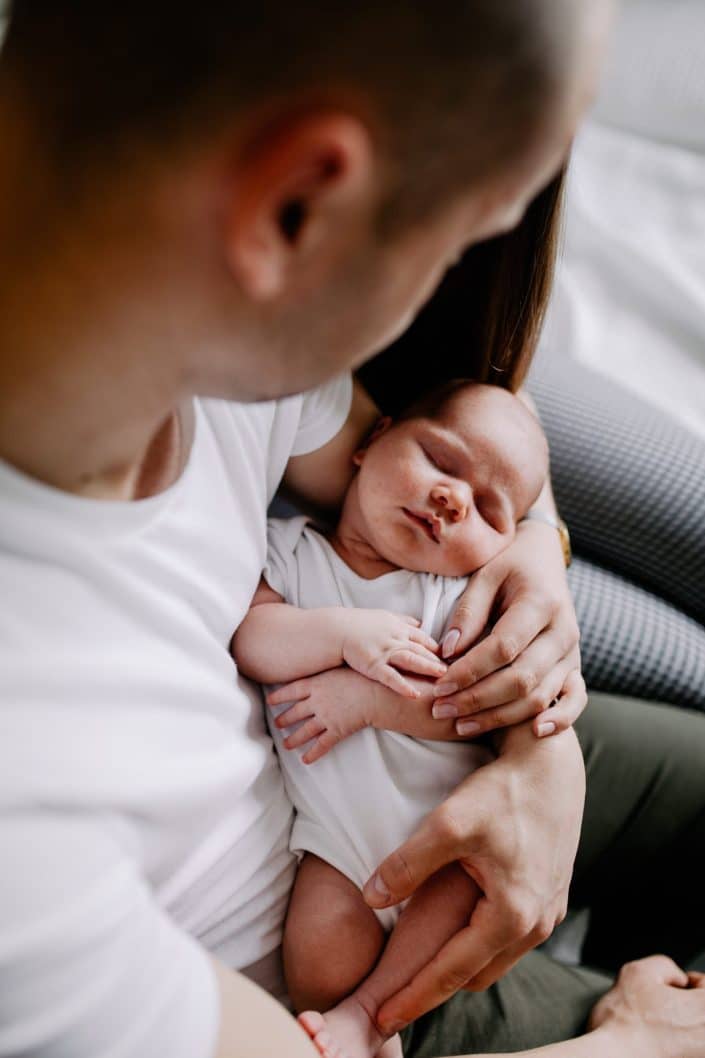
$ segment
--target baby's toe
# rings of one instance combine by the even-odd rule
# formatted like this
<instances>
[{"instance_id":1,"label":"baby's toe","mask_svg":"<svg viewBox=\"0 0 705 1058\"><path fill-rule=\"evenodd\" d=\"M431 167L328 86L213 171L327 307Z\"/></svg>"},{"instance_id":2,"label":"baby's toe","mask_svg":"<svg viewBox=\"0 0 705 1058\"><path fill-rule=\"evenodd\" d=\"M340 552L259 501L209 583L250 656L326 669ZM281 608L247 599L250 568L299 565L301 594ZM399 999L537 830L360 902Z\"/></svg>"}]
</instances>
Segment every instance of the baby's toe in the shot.
<instances>
[{"instance_id":1,"label":"baby's toe","mask_svg":"<svg viewBox=\"0 0 705 1058\"><path fill-rule=\"evenodd\" d=\"M309 1035L322 1058L346 1058L342 1051L327 1029L324 1017L317 1011L307 1011L298 1016L299 1022Z\"/></svg>"}]
</instances>

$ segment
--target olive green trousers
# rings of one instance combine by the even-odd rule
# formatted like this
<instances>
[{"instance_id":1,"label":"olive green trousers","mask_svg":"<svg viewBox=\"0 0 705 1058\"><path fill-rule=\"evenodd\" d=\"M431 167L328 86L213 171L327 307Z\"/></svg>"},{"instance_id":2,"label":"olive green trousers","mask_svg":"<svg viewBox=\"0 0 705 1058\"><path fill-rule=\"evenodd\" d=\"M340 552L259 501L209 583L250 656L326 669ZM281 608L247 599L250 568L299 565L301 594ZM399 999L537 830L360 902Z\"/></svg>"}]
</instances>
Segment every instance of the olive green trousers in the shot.
<instances>
[{"instance_id":1,"label":"olive green trousers","mask_svg":"<svg viewBox=\"0 0 705 1058\"><path fill-rule=\"evenodd\" d=\"M570 902L572 908L590 907L590 923L582 954L583 967L567 967L540 950L526 955L502 980L483 993L460 993L439 1009L418 1020L403 1033L404 1055L413 1058L511 1052L540 1046L581 1035L593 1004L609 987L621 964L652 953L666 953L684 967L705 949L705 891L702 866L705 861L705 715L633 699L595 694L576 728L585 757L588 779L585 813Z\"/></svg>"}]
</instances>

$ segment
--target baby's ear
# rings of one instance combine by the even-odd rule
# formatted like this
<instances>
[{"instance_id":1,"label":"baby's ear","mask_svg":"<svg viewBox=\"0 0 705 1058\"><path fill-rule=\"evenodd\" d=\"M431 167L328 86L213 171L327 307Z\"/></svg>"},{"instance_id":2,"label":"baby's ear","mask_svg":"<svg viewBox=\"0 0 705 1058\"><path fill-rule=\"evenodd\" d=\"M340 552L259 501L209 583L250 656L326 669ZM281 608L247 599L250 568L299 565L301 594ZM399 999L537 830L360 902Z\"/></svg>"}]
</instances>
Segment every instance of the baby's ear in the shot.
<instances>
[{"instance_id":1,"label":"baby's ear","mask_svg":"<svg viewBox=\"0 0 705 1058\"><path fill-rule=\"evenodd\" d=\"M359 467L362 463L368 449L379 437L389 429L393 421L391 416L383 416L377 422L371 433L368 436L363 447L357 450L353 455L352 460L354 465Z\"/></svg>"}]
</instances>

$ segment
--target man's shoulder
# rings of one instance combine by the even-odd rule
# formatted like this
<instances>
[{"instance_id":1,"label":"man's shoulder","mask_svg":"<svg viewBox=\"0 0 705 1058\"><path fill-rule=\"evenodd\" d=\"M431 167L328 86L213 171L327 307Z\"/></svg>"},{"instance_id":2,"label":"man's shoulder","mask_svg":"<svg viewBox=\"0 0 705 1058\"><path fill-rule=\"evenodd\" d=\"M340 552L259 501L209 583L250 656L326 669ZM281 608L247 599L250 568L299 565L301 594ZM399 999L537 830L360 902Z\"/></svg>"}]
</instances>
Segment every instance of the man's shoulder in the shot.
<instances>
[{"instance_id":1,"label":"man's shoulder","mask_svg":"<svg viewBox=\"0 0 705 1058\"><path fill-rule=\"evenodd\" d=\"M245 402L232 401L218 398L196 398L196 405L210 424L217 428L234 430L259 431L268 433L278 426L285 424L292 425L295 432L301 413L304 398L302 394L277 400Z\"/></svg>"}]
</instances>

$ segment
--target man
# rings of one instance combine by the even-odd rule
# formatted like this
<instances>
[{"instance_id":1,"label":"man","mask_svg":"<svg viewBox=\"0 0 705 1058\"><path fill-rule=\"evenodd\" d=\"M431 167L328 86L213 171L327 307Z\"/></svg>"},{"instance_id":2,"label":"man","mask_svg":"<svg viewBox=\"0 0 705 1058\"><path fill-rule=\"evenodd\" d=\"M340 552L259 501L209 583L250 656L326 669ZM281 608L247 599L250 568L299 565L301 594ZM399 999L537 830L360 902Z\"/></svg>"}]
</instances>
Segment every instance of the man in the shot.
<instances>
[{"instance_id":1,"label":"man","mask_svg":"<svg viewBox=\"0 0 705 1058\"><path fill-rule=\"evenodd\" d=\"M464 247L512 225L560 163L591 89L605 18L604 5L553 2L410 5L257 4L204 7L187 24L170 5L62 5L17 0L0 64L0 276L3 631L2 878L0 882L0 1055L312 1055L312 1046L284 1010L231 966L276 990L276 951L293 868L286 847L290 813L265 735L257 696L228 662L227 643L254 590L263 559L265 508L285 470L290 485L312 501L334 502L342 485L335 475L369 418L369 408L342 377L303 397L291 396L368 357L402 330ZM493 775L522 774L537 796L512 817L529 827L531 855L520 862L495 792L483 804L507 847L501 873L496 837L489 838L485 917L446 966L414 1001L418 1014L468 981L485 988L549 931L562 913L582 805L582 768L571 731L539 744L516 728ZM408 855L411 880L467 848L442 811ZM380 901L404 896L390 863L371 885ZM539 529L546 570L558 569L558 544ZM574 669L576 647L561 620L562 650ZM566 783L573 795L558 807Z\"/></svg>"}]
</instances>

